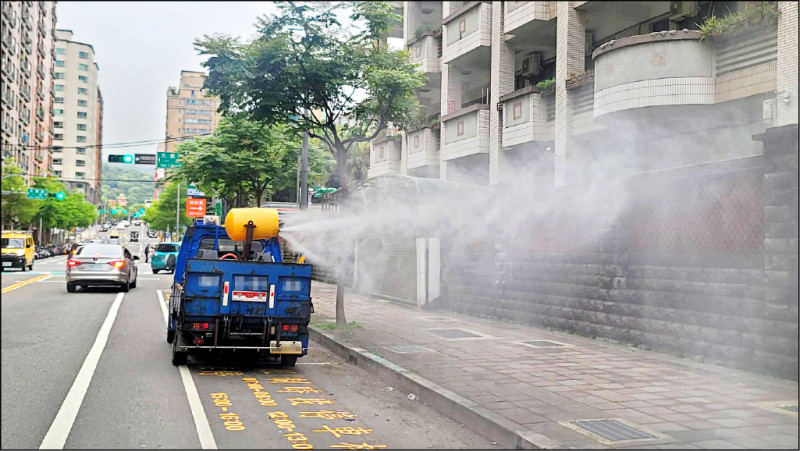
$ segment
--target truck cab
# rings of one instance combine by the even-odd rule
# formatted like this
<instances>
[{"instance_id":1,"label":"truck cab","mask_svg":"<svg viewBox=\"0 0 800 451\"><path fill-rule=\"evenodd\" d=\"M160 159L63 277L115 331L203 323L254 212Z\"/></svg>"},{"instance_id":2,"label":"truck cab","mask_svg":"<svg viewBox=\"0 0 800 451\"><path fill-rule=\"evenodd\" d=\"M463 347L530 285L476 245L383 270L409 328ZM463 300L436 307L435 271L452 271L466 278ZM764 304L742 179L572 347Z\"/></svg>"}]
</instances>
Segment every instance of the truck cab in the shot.
<instances>
[{"instance_id":1,"label":"truck cab","mask_svg":"<svg viewBox=\"0 0 800 451\"><path fill-rule=\"evenodd\" d=\"M293 366L297 359L308 353L308 325L312 308L310 292L312 266L305 264L283 263L278 236L249 240L234 240L228 234L226 228L208 220L198 220L194 226L188 228L182 240L174 272L174 278L169 303L169 316L166 340L173 345L173 365L185 364L189 352L231 350L267 359L279 359L284 365Z\"/></svg>"}]
</instances>

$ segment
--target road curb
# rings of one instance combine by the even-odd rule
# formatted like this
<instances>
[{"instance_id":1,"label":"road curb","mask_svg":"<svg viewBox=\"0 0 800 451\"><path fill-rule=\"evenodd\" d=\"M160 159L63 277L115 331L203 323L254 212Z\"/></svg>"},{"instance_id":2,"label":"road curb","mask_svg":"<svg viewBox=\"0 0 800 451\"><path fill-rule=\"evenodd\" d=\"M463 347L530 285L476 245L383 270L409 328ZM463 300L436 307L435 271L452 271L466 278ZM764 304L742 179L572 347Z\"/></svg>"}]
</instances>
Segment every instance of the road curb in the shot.
<instances>
[{"instance_id":1,"label":"road curb","mask_svg":"<svg viewBox=\"0 0 800 451\"><path fill-rule=\"evenodd\" d=\"M309 324L309 334L310 338L351 362L378 376L385 382L404 392L413 393L422 401L458 422L505 448L526 449L545 449L564 448L560 443L530 430L520 430L514 423L466 398L394 363L364 349L348 344L337 337Z\"/></svg>"}]
</instances>

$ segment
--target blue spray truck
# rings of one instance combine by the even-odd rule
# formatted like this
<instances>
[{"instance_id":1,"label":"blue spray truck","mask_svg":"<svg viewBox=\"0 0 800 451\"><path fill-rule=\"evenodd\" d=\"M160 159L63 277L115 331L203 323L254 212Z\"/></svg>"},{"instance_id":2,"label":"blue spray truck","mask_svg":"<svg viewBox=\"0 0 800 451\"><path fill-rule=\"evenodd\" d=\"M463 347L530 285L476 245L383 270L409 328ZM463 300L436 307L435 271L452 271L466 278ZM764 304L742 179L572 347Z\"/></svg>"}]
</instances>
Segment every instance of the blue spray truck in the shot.
<instances>
[{"instance_id":1,"label":"blue spray truck","mask_svg":"<svg viewBox=\"0 0 800 451\"><path fill-rule=\"evenodd\" d=\"M172 346L172 364L177 365L185 364L190 351L197 357L219 350L236 351L266 360L279 360L283 365L294 366L298 357L308 353L308 326L313 308L310 295L312 267L301 256L296 263L283 263L278 237L279 218L277 209L261 208L234 208L228 213L223 226L219 224L219 218L206 216L187 229L177 259L169 302L167 340Z\"/></svg>"}]
</instances>

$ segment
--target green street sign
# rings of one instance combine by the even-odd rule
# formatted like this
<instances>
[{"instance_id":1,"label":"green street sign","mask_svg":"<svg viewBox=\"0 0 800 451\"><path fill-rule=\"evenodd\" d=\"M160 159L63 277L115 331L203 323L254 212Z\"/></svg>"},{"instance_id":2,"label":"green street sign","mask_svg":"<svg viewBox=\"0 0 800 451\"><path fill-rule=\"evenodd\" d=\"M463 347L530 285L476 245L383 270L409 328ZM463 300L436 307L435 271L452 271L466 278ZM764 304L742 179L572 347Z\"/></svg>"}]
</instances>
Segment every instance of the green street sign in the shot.
<instances>
[{"instance_id":1,"label":"green street sign","mask_svg":"<svg viewBox=\"0 0 800 451\"><path fill-rule=\"evenodd\" d=\"M222 214L222 207L221 202L216 202L215 205L215 215L217 216L221 216Z\"/></svg>"},{"instance_id":2,"label":"green street sign","mask_svg":"<svg viewBox=\"0 0 800 451\"><path fill-rule=\"evenodd\" d=\"M165 168L182 167L183 163L178 161L179 157L179 153L175 152L157 152L157 168Z\"/></svg>"},{"instance_id":3,"label":"green street sign","mask_svg":"<svg viewBox=\"0 0 800 451\"><path fill-rule=\"evenodd\" d=\"M27 191L26 198L31 199L38 199L43 200L47 198L48 193L46 189L36 188L28 188Z\"/></svg>"}]
</instances>

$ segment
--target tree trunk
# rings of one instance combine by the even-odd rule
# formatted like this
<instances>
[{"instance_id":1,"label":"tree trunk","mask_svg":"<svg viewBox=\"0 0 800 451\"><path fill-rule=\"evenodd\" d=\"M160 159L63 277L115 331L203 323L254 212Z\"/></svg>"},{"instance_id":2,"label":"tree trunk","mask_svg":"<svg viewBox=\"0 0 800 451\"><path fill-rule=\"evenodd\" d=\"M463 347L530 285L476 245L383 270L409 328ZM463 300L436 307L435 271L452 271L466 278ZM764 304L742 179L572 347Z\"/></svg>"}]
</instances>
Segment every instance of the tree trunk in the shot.
<instances>
[{"instance_id":1,"label":"tree trunk","mask_svg":"<svg viewBox=\"0 0 800 451\"><path fill-rule=\"evenodd\" d=\"M346 327L347 322L345 317L344 304L344 288L342 284L337 284L336 299L335 309L336 311L336 328L342 328Z\"/></svg>"},{"instance_id":2,"label":"tree trunk","mask_svg":"<svg viewBox=\"0 0 800 451\"><path fill-rule=\"evenodd\" d=\"M347 159L347 155L346 151L342 145L337 150L338 155L336 159L337 163L337 172L339 176L339 181L341 189L341 194L339 197L340 199L348 194L348 190L347 186L348 180Z\"/></svg>"}]
</instances>

